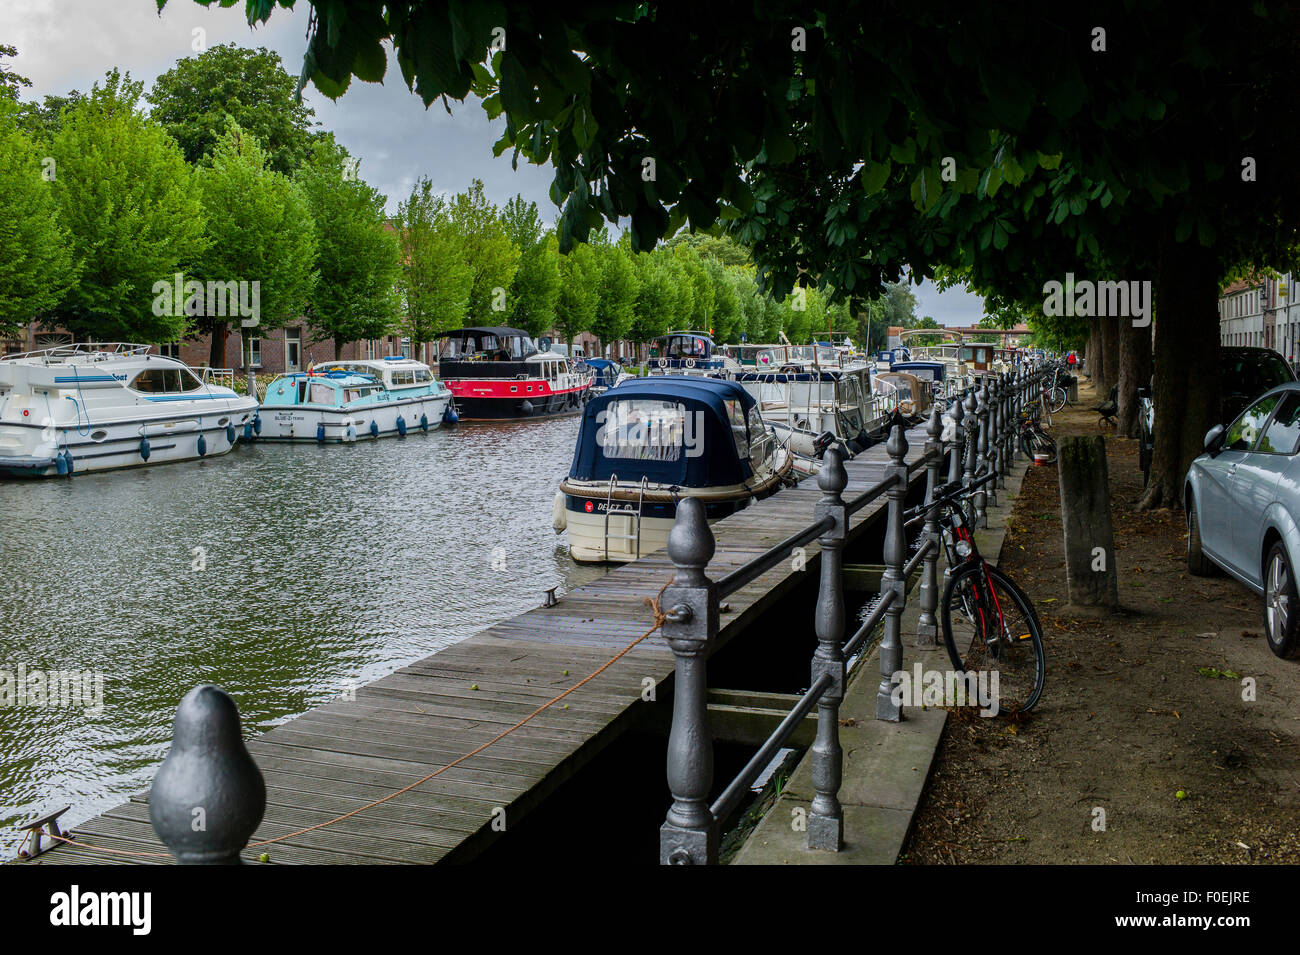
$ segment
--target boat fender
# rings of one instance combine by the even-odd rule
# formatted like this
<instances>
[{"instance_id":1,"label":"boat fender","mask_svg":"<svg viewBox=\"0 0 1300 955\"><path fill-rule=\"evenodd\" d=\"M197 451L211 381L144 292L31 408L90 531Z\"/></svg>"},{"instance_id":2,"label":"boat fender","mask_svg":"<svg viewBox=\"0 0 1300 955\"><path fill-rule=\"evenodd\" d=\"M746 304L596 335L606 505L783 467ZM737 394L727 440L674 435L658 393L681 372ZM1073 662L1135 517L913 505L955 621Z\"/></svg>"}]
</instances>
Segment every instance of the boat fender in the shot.
<instances>
[{"instance_id":1,"label":"boat fender","mask_svg":"<svg viewBox=\"0 0 1300 955\"><path fill-rule=\"evenodd\" d=\"M372 437L377 438L379 435L379 429L376 421L372 419L369 430Z\"/></svg>"},{"instance_id":2,"label":"boat fender","mask_svg":"<svg viewBox=\"0 0 1300 955\"><path fill-rule=\"evenodd\" d=\"M398 415L396 419L396 426L400 437L405 437L407 433L407 426L404 418L402 415Z\"/></svg>"},{"instance_id":3,"label":"boat fender","mask_svg":"<svg viewBox=\"0 0 1300 955\"><path fill-rule=\"evenodd\" d=\"M72 476L75 470L74 459L70 451L71 450L65 450L64 455L66 459L67 476Z\"/></svg>"},{"instance_id":4,"label":"boat fender","mask_svg":"<svg viewBox=\"0 0 1300 955\"><path fill-rule=\"evenodd\" d=\"M534 411L534 405L528 400L526 399L521 403L520 408L521 413L525 416L531 416Z\"/></svg>"},{"instance_id":5,"label":"boat fender","mask_svg":"<svg viewBox=\"0 0 1300 955\"><path fill-rule=\"evenodd\" d=\"M457 412L453 405L449 403L446 408L443 414L443 421L445 424L452 425L458 423L459 417Z\"/></svg>"},{"instance_id":6,"label":"boat fender","mask_svg":"<svg viewBox=\"0 0 1300 955\"><path fill-rule=\"evenodd\" d=\"M262 431L262 421L259 414L256 414L253 419L252 426L254 433L260 435Z\"/></svg>"},{"instance_id":7,"label":"boat fender","mask_svg":"<svg viewBox=\"0 0 1300 955\"><path fill-rule=\"evenodd\" d=\"M246 442L251 442L253 437L253 426L251 422L244 424L244 432L243 437Z\"/></svg>"},{"instance_id":8,"label":"boat fender","mask_svg":"<svg viewBox=\"0 0 1300 955\"><path fill-rule=\"evenodd\" d=\"M203 434L199 434L196 444L197 452L200 457L204 457L207 452L207 445L205 437Z\"/></svg>"},{"instance_id":9,"label":"boat fender","mask_svg":"<svg viewBox=\"0 0 1300 955\"><path fill-rule=\"evenodd\" d=\"M233 447L236 442L237 437L235 428L233 423L229 423L226 428L227 443Z\"/></svg>"},{"instance_id":10,"label":"boat fender","mask_svg":"<svg viewBox=\"0 0 1300 955\"><path fill-rule=\"evenodd\" d=\"M318 423L316 431L316 439L318 443L324 443L325 439L325 426L323 421Z\"/></svg>"},{"instance_id":11,"label":"boat fender","mask_svg":"<svg viewBox=\"0 0 1300 955\"><path fill-rule=\"evenodd\" d=\"M556 533L563 532L567 526L567 517L565 505L565 494L561 491L557 491L553 503L553 526Z\"/></svg>"},{"instance_id":12,"label":"boat fender","mask_svg":"<svg viewBox=\"0 0 1300 955\"><path fill-rule=\"evenodd\" d=\"M429 428L429 424L427 414L422 414L420 420L420 426L423 431L427 432Z\"/></svg>"},{"instance_id":13,"label":"boat fender","mask_svg":"<svg viewBox=\"0 0 1300 955\"><path fill-rule=\"evenodd\" d=\"M139 447L139 453L144 461L148 461L151 452L149 443L147 437L142 437Z\"/></svg>"},{"instance_id":14,"label":"boat fender","mask_svg":"<svg viewBox=\"0 0 1300 955\"><path fill-rule=\"evenodd\" d=\"M345 431L345 440L350 443L356 441L356 429L353 423L349 422Z\"/></svg>"},{"instance_id":15,"label":"boat fender","mask_svg":"<svg viewBox=\"0 0 1300 955\"><path fill-rule=\"evenodd\" d=\"M59 476L67 476L69 472L68 467L67 455L65 451L56 456L56 471Z\"/></svg>"}]
</instances>

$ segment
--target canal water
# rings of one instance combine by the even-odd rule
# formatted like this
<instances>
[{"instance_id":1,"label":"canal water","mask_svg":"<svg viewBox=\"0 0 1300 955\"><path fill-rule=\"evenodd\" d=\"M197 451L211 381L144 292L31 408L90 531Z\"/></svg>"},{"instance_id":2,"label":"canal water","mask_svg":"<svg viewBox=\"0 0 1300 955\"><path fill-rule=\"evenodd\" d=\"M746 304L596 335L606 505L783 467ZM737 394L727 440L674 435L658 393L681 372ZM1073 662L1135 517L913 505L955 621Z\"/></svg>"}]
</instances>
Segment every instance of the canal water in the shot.
<instances>
[{"instance_id":1,"label":"canal water","mask_svg":"<svg viewBox=\"0 0 1300 955\"><path fill-rule=\"evenodd\" d=\"M207 461L35 482L0 482L0 671L89 671L103 676L103 707L0 704L0 859L11 858L19 843L12 826L43 811L71 803L65 822L76 824L146 789L169 744L175 705L192 686L209 681L227 688L240 707L247 731L261 731L542 602L547 587L566 591L605 572L573 564L551 524L553 495L572 458L578 418L521 423L467 424L399 439L327 447L256 444Z\"/></svg>"}]
</instances>

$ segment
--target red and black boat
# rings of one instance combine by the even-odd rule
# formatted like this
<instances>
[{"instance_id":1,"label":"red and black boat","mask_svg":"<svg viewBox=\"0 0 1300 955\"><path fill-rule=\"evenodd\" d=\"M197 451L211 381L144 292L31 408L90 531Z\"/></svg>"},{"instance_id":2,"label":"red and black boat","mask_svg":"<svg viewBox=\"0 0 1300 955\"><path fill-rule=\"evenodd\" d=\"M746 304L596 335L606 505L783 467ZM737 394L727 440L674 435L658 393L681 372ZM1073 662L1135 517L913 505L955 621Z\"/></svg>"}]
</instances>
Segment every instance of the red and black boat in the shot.
<instances>
[{"instance_id":1,"label":"red and black boat","mask_svg":"<svg viewBox=\"0 0 1300 955\"><path fill-rule=\"evenodd\" d=\"M453 394L458 414L462 420L502 420L551 417L577 413L588 399L594 375L588 370L577 370L566 357L550 351L539 351L526 331L502 326L457 329L443 333L439 350L438 377Z\"/></svg>"}]
</instances>

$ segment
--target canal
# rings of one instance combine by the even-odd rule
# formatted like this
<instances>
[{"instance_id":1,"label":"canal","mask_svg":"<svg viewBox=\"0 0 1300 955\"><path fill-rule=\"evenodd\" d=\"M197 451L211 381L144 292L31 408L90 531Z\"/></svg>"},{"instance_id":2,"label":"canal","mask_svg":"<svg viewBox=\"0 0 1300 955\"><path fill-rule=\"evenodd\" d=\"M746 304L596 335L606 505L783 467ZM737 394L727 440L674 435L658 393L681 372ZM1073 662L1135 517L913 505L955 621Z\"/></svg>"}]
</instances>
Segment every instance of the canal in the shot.
<instances>
[{"instance_id":1,"label":"canal","mask_svg":"<svg viewBox=\"0 0 1300 955\"><path fill-rule=\"evenodd\" d=\"M73 825L146 789L169 744L174 705L195 684L213 681L233 693L249 733L263 730L542 602L547 587L564 592L604 572L574 564L551 526L552 498L573 454L577 417L523 423L469 424L399 439L327 447L257 444L208 461L36 482L0 481L0 671L90 671L103 676L103 707L0 704L0 858L11 858L18 845L12 826L44 810L72 803L64 821Z\"/></svg>"}]
</instances>

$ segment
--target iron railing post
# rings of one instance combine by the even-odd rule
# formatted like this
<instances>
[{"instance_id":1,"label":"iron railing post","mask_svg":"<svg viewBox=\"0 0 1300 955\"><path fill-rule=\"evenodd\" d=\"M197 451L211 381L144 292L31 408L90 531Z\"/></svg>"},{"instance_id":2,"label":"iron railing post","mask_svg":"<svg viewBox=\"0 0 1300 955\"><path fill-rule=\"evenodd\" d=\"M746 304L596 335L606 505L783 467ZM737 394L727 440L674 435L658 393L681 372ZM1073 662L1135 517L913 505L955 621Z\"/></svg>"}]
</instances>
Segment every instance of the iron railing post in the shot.
<instances>
[{"instance_id":1,"label":"iron railing post","mask_svg":"<svg viewBox=\"0 0 1300 955\"><path fill-rule=\"evenodd\" d=\"M1000 400L998 389L998 380L996 376L991 376L986 380L985 393L987 405L987 419L985 427L987 438L986 464L989 472L996 474L1000 469L999 455L1000 451L1000 420L999 416ZM985 508L998 506L997 489L999 480L995 479L985 486Z\"/></svg>"},{"instance_id":2,"label":"iron railing post","mask_svg":"<svg viewBox=\"0 0 1300 955\"><path fill-rule=\"evenodd\" d=\"M902 425L894 425L886 446L892 464L885 468L886 476L893 475L894 482L887 493L888 501L884 547L884 570L881 581L881 596L892 590L896 594L885 615L884 635L879 648L881 679L878 689L876 719L898 722L903 718L901 706L895 701L893 675L902 670L901 620L906 596L906 580L904 573L906 546L903 516L905 498L908 490L908 470L905 462L908 446Z\"/></svg>"},{"instance_id":3,"label":"iron railing post","mask_svg":"<svg viewBox=\"0 0 1300 955\"><path fill-rule=\"evenodd\" d=\"M965 413L961 396L957 394L949 406L949 417L952 423L952 440L949 453L950 460L948 474L948 482L956 482L962 480L963 470L965 442L965 429L963 423Z\"/></svg>"},{"instance_id":4,"label":"iron railing post","mask_svg":"<svg viewBox=\"0 0 1300 955\"><path fill-rule=\"evenodd\" d=\"M977 438L976 431L978 424L976 413L977 403L973 387L967 394L964 404L964 428L965 434L963 454L963 486L968 487L973 483L977 450Z\"/></svg>"},{"instance_id":5,"label":"iron railing post","mask_svg":"<svg viewBox=\"0 0 1300 955\"><path fill-rule=\"evenodd\" d=\"M920 613L917 625L917 647L936 647L938 628L935 612L938 604L938 563L939 537L938 514L932 510L926 517L920 539L922 546L932 546L928 556L923 559L919 598ZM941 424L938 408L934 407L928 424L925 451L928 456L926 502L931 501L941 480L941 471L944 461Z\"/></svg>"},{"instance_id":6,"label":"iron railing post","mask_svg":"<svg viewBox=\"0 0 1300 955\"><path fill-rule=\"evenodd\" d=\"M988 421L987 386L981 386L976 395L976 417L977 421L976 438L977 443L974 476L981 477L987 472L988 462L987 458L988 448L987 425ZM987 515L986 510L987 498L986 485L976 490L974 496L975 528L987 528Z\"/></svg>"},{"instance_id":7,"label":"iron railing post","mask_svg":"<svg viewBox=\"0 0 1300 955\"><path fill-rule=\"evenodd\" d=\"M843 755L839 737L839 711L845 685L845 663L841 648L845 635L845 612L843 591L842 558L847 529L847 513L842 494L848 479L838 450L833 448L825 451L817 482L824 495L815 507L816 520L832 517L835 525L819 539L821 551L821 574L815 621L818 644L811 663L811 687L827 676L831 680L818 702L817 734L812 749L811 776L815 792L808 820L808 848L839 852L843 845L843 813L838 797L843 771Z\"/></svg>"},{"instance_id":8,"label":"iron railing post","mask_svg":"<svg viewBox=\"0 0 1300 955\"><path fill-rule=\"evenodd\" d=\"M707 802L713 775L714 752L707 710L707 659L719 627L719 601L716 586L704 572L715 550L715 540L705 518L704 505L696 498L685 498L679 503L676 518L668 539L667 550L676 572L660 600L668 616L662 631L675 657L674 700L667 754L667 781L674 800L660 831L660 864L714 864L717 860L717 826Z\"/></svg>"},{"instance_id":9,"label":"iron railing post","mask_svg":"<svg viewBox=\"0 0 1300 955\"><path fill-rule=\"evenodd\" d=\"M172 746L152 782L148 809L153 829L180 865L241 865L240 853L262 820L266 803L265 783L261 773L244 745L238 709L232 699L218 686L207 684L195 687L182 698L174 718Z\"/></svg>"},{"instance_id":10,"label":"iron railing post","mask_svg":"<svg viewBox=\"0 0 1300 955\"><path fill-rule=\"evenodd\" d=\"M1010 392L1011 388L1009 374L1003 373L999 378L998 428L997 437L999 447L998 460L999 478L996 485L1002 489L1007 487L1006 478L1010 472L1009 426L1010 414Z\"/></svg>"}]
</instances>

